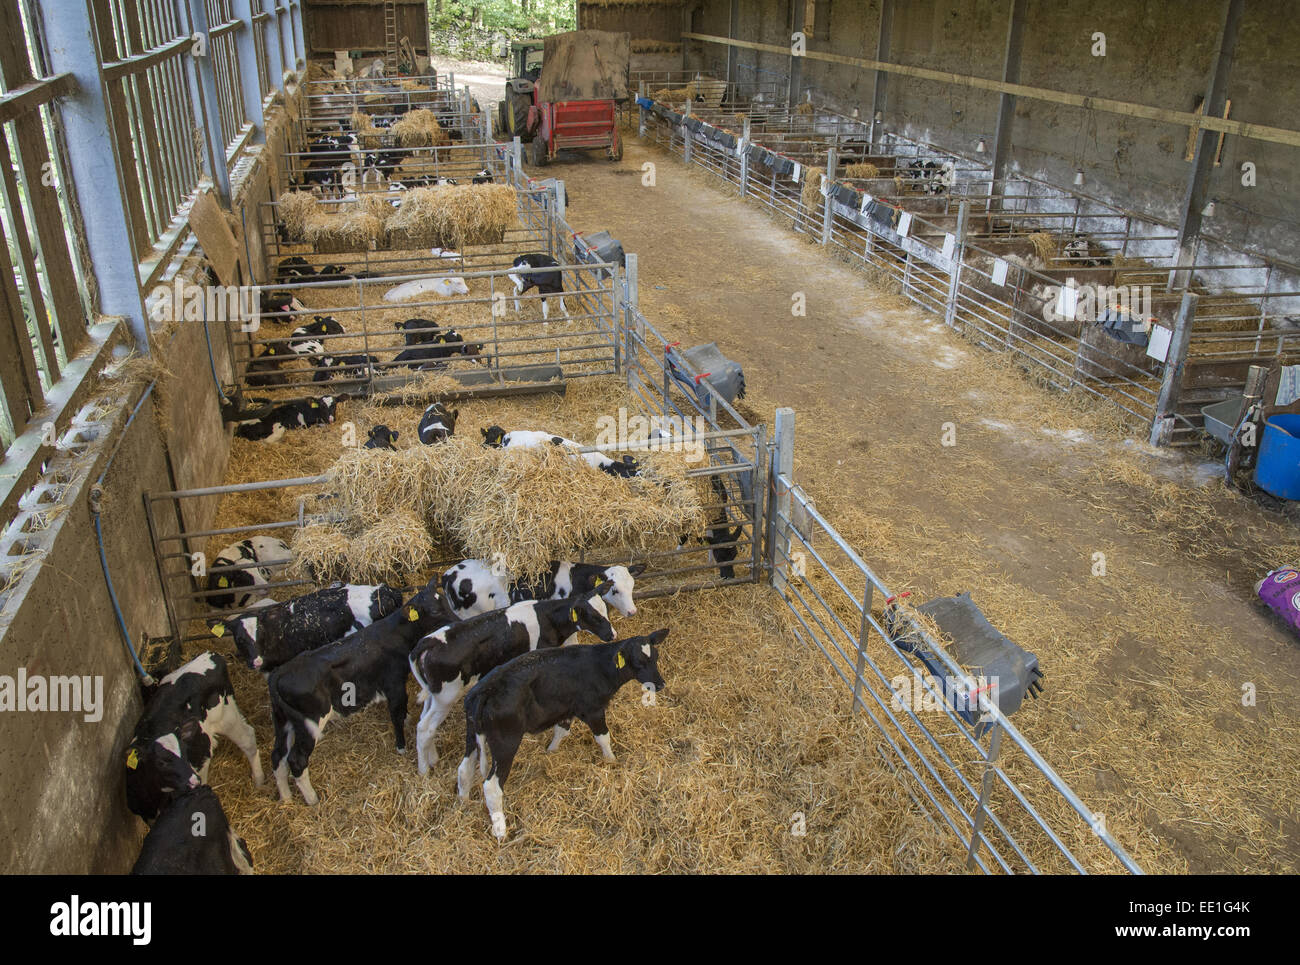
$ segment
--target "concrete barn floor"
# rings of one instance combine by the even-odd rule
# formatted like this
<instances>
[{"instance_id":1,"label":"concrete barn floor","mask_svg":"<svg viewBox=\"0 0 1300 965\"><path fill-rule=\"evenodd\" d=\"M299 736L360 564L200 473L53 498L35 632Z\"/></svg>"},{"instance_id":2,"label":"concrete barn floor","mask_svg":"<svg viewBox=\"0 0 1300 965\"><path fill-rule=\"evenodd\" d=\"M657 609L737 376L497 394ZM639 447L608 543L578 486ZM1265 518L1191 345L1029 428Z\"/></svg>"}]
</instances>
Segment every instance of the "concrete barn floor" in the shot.
<instances>
[{"instance_id":1,"label":"concrete barn floor","mask_svg":"<svg viewBox=\"0 0 1300 965\"><path fill-rule=\"evenodd\" d=\"M1105 410L1038 387L1004 360L976 348L933 318L739 200L717 181L629 135L623 162L613 165L600 152L566 154L539 174L564 178L573 199L568 218L577 231L609 230L640 258L642 309L666 337L689 345L713 340L744 365L749 391L742 410L769 424L776 405L796 408L796 476L827 515L894 590L915 589L920 600L970 590L995 625L1038 655L1046 673L1045 698L1024 707L1014 721L1096 811L1124 816L1125 834L1143 836L1161 855L1156 871L1292 872L1300 871L1300 828L1293 793L1300 762L1300 645L1254 600L1251 585L1266 569L1300 558L1293 524L1225 491L1207 464L1128 441ZM807 317L791 315L794 293L806 295ZM641 183L645 162L655 164L655 187ZM941 445L945 423L955 427L956 446ZM1243 707L1243 689L1254 685L1256 702ZM1106 576L1092 575L1101 552Z\"/></svg>"}]
</instances>

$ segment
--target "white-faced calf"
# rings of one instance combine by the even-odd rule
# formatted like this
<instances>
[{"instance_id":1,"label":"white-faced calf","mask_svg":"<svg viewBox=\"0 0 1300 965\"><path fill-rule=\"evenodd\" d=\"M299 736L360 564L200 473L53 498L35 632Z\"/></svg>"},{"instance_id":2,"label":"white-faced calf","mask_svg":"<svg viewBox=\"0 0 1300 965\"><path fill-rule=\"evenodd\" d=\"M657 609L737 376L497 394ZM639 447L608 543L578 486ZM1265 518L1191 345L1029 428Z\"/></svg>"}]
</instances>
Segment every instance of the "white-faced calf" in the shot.
<instances>
[{"instance_id":1,"label":"white-faced calf","mask_svg":"<svg viewBox=\"0 0 1300 965\"><path fill-rule=\"evenodd\" d=\"M494 834L500 840L507 836L502 791L523 735L555 729L548 753L557 750L575 718L589 726L606 760L614 760L605 709L616 692L627 683L636 679L645 690L661 691L666 686L657 668L658 648L670 631L661 628L648 636L634 637L622 642L527 653L493 670L465 696L466 752L457 772L457 787L460 798L466 799L476 764L484 778L482 786ZM489 750L492 758L490 769L486 764Z\"/></svg>"},{"instance_id":2,"label":"white-faced calf","mask_svg":"<svg viewBox=\"0 0 1300 965\"><path fill-rule=\"evenodd\" d=\"M423 775L438 758L435 743L436 730L462 693L495 667L529 650L558 647L585 629L603 640L612 641L617 635L608 618L608 611L598 592L573 600L523 602L442 627L422 639L409 656L410 669L420 687L424 705L417 731L418 770Z\"/></svg>"},{"instance_id":3,"label":"white-faced calf","mask_svg":"<svg viewBox=\"0 0 1300 965\"><path fill-rule=\"evenodd\" d=\"M626 616L633 616L637 612L633 599L635 580L646 568L641 564L631 566L573 563L568 561L552 562L549 570L534 580L523 579L508 583L505 574L495 569L484 559L466 559L443 572L441 580L444 594L457 616L465 618L522 601L567 599L599 591L604 600Z\"/></svg>"},{"instance_id":4,"label":"white-faced calf","mask_svg":"<svg viewBox=\"0 0 1300 965\"><path fill-rule=\"evenodd\" d=\"M403 729L407 706L406 678L408 657L421 637L455 619L437 595L437 580L432 581L396 611L337 642L299 655L271 673L268 682L275 739L271 760L281 800L291 798L287 777L291 774L309 806L319 801L310 781L308 769L310 755L333 716L350 716L374 702L387 701L398 753L406 750Z\"/></svg>"},{"instance_id":5,"label":"white-faced calf","mask_svg":"<svg viewBox=\"0 0 1300 965\"><path fill-rule=\"evenodd\" d=\"M216 609L242 608L265 596L265 586L272 578L272 571L290 563L293 554L284 540L262 536L254 536L224 548L209 567L206 579L206 591L232 591L213 593L206 597L208 604Z\"/></svg>"},{"instance_id":6,"label":"white-faced calf","mask_svg":"<svg viewBox=\"0 0 1300 965\"><path fill-rule=\"evenodd\" d=\"M548 444L578 450L583 449L583 444L552 433L534 430L514 430L507 432L496 425L480 430L484 438L484 445L500 448L534 448ZM630 456L624 455L621 460L616 460L600 452L577 453L573 454L593 467L612 475L627 478L640 474L640 465Z\"/></svg>"},{"instance_id":7,"label":"white-faced calf","mask_svg":"<svg viewBox=\"0 0 1300 965\"><path fill-rule=\"evenodd\" d=\"M240 421L234 433L241 438L269 443L277 443L286 431L334 422L338 401L330 395L316 400L303 400L274 406L268 413L256 419Z\"/></svg>"},{"instance_id":8,"label":"white-faced calf","mask_svg":"<svg viewBox=\"0 0 1300 965\"><path fill-rule=\"evenodd\" d=\"M233 619L213 622L210 629L217 638L231 638L239 655L251 669L269 672L301 653L321 647L369 625L395 611L402 604L400 592L386 585L357 585L345 584L326 588Z\"/></svg>"},{"instance_id":9,"label":"white-faced calf","mask_svg":"<svg viewBox=\"0 0 1300 965\"><path fill-rule=\"evenodd\" d=\"M230 738L248 758L254 783L260 787L264 780L254 732L238 708L224 658L207 651L162 679L149 698L127 751L125 781L128 807L148 822L154 820L172 797L206 781L208 766L220 735Z\"/></svg>"}]
</instances>

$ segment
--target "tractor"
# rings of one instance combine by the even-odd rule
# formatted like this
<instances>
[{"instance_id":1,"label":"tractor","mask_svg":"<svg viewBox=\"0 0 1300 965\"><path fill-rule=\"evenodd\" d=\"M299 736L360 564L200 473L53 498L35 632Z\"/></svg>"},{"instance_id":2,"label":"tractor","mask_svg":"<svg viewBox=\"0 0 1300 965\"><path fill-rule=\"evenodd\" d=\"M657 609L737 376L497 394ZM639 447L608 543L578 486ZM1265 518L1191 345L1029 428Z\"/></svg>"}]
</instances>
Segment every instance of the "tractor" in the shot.
<instances>
[{"instance_id":1,"label":"tractor","mask_svg":"<svg viewBox=\"0 0 1300 965\"><path fill-rule=\"evenodd\" d=\"M576 31L549 37L542 41L515 42L510 46L511 75L498 108L497 126L499 135L508 139L517 136L528 145L528 161L536 167L549 163L561 149L604 149L611 160L622 160L623 146L617 127L616 101L626 97L628 35L596 31ZM544 95L564 91L564 100ZM552 66L547 70L548 47Z\"/></svg>"}]
</instances>

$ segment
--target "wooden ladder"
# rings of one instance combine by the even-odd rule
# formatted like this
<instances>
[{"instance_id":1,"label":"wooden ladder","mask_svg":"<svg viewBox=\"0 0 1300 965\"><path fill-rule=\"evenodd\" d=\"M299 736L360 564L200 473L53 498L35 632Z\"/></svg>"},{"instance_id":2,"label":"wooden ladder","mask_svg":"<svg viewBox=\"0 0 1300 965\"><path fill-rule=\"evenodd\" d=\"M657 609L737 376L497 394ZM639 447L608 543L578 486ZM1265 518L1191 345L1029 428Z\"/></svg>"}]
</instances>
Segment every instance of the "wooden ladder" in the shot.
<instances>
[{"instance_id":1,"label":"wooden ladder","mask_svg":"<svg viewBox=\"0 0 1300 965\"><path fill-rule=\"evenodd\" d=\"M385 54L384 59L386 71L390 76L397 73L399 62L399 45L397 19L396 2L384 2Z\"/></svg>"}]
</instances>

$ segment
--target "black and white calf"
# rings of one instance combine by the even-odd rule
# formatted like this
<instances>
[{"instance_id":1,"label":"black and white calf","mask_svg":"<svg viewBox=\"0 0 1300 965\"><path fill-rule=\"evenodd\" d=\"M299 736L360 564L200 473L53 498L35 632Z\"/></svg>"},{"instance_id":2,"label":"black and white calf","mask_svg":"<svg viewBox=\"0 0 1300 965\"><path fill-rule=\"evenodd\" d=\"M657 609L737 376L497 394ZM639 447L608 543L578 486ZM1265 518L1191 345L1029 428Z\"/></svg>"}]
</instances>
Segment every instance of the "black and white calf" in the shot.
<instances>
[{"instance_id":1,"label":"black and white calf","mask_svg":"<svg viewBox=\"0 0 1300 965\"><path fill-rule=\"evenodd\" d=\"M206 589L210 591L230 589L231 593L219 593L206 597L209 605L218 609L241 608L266 595L263 587L271 580L272 569L287 564L291 559L291 552L284 540L262 536L254 536L224 548L208 568Z\"/></svg>"},{"instance_id":2,"label":"black and white calf","mask_svg":"<svg viewBox=\"0 0 1300 965\"><path fill-rule=\"evenodd\" d=\"M189 790L171 801L145 838L140 854L131 871L132 875L222 875L252 872L252 859L246 844L233 830L215 792L206 784Z\"/></svg>"},{"instance_id":3,"label":"black and white calf","mask_svg":"<svg viewBox=\"0 0 1300 965\"><path fill-rule=\"evenodd\" d=\"M396 324L395 328L404 332L405 343L407 347L434 343L438 334L442 331L442 327L436 320L420 317L412 317Z\"/></svg>"},{"instance_id":4,"label":"black and white calf","mask_svg":"<svg viewBox=\"0 0 1300 965\"><path fill-rule=\"evenodd\" d=\"M318 368L311 381L316 382L328 381L337 375L344 379L363 379L373 372L374 367L379 364L379 360L374 356L366 354L356 354L334 355L322 354L311 358L312 364Z\"/></svg>"},{"instance_id":5,"label":"black and white calf","mask_svg":"<svg viewBox=\"0 0 1300 965\"><path fill-rule=\"evenodd\" d=\"M306 306L289 292L283 291L259 291L259 310L261 315L267 317L271 320L282 320L291 312L301 312L307 310Z\"/></svg>"},{"instance_id":6,"label":"black and white calf","mask_svg":"<svg viewBox=\"0 0 1300 965\"><path fill-rule=\"evenodd\" d=\"M534 649L559 647L584 629L605 641L615 640L616 632L608 618L608 612L599 592L571 600L527 601L440 628L422 639L409 656L410 669L421 689L420 698L424 703L417 730L418 771L423 775L438 758L435 742L436 730L466 688L472 687L484 674L511 659Z\"/></svg>"},{"instance_id":7,"label":"black and white calf","mask_svg":"<svg viewBox=\"0 0 1300 965\"><path fill-rule=\"evenodd\" d=\"M254 783L260 787L264 780L254 732L237 705L225 660L219 655L207 651L162 679L150 696L127 751L125 780L128 808L151 823L172 797L206 781L208 767L220 735L230 738L248 758Z\"/></svg>"},{"instance_id":8,"label":"black and white calf","mask_svg":"<svg viewBox=\"0 0 1300 965\"><path fill-rule=\"evenodd\" d=\"M1094 252L1093 247L1085 235L1076 232L1073 239L1066 243L1062 250L1062 254L1065 260L1080 267L1101 267L1110 265L1112 260L1104 251Z\"/></svg>"},{"instance_id":9,"label":"black and white calf","mask_svg":"<svg viewBox=\"0 0 1300 965\"><path fill-rule=\"evenodd\" d=\"M483 345L467 342L460 333L453 329L445 329L426 336L423 341L405 349L394 357L393 362L419 368L427 367L433 362L433 367L454 356L477 357L482 351Z\"/></svg>"},{"instance_id":10,"label":"black and white calf","mask_svg":"<svg viewBox=\"0 0 1300 965\"><path fill-rule=\"evenodd\" d=\"M516 257L513 262L513 270L507 273L515 288L514 306L517 313L521 311L520 296L533 288L537 289L542 301L542 311L544 320L548 318L548 303L551 296L559 297L561 313L568 315L563 296L564 291L562 273L558 268L559 263L551 256L540 253L531 253Z\"/></svg>"},{"instance_id":11,"label":"black and white calf","mask_svg":"<svg viewBox=\"0 0 1300 965\"><path fill-rule=\"evenodd\" d=\"M387 449L397 451L396 442L400 434L399 432L381 424L373 427L369 430L368 439L362 448L371 449Z\"/></svg>"},{"instance_id":12,"label":"black and white calf","mask_svg":"<svg viewBox=\"0 0 1300 965\"><path fill-rule=\"evenodd\" d=\"M527 600L559 600L582 596L598 590L604 600L626 616L634 616L637 612L633 597L636 578L646 567L640 564L632 566L574 563L566 561L552 563L549 571L534 581L520 580L508 584L504 574L493 568L489 562L481 559L466 559L446 570L441 577L443 591L455 613L465 618Z\"/></svg>"},{"instance_id":13,"label":"black and white calf","mask_svg":"<svg viewBox=\"0 0 1300 965\"><path fill-rule=\"evenodd\" d=\"M417 432L420 442L426 445L431 445L445 441L453 435L459 411L455 409L449 410L442 402L435 402L427 407L420 420Z\"/></svg>"},{"instance_id":14,"label":"black and white calf","mask_svg":"<svg viewBox=\"0 0 1300 965\"><path fill-rule=\"evenodd\" d=\"M409 654L423 636L456 619L437 596L437 580L433 581L391 614L337 642L301 654L272 672L268 681L275 740L271 761L282 801L291 797L287 778L292 775L305 801L312 806L319 801L310 781L308 770L310 755L334 715L349 716L376 702L387 701L398 753L405 752L404 725L407 707L406 675Z\"/></svg>"},{"instance_id":15,"label":"black and white calf","mask_svg":"<svg viewBox=\"0 0 1300 965\"><path fill-rule=\"evenodd\" d=\"M484 438L484 445L500 448L533 448L548 444L576 449L583 449L583 444L552 433L533 430L513 430L506 433L499 425L480 430ZM641 466L630 456L624 455L620 461L599 452L574 453L592 467L612 475L627 478L639 475Z\"/></svg>"},{"instance_id":16,"label":"black and white calf","mask_svg":"<svg viewBox=\"0 0 1300 965\"><path fill-rule=\"evenodd\" d=\"M310 324L298 327L291 334L289 346L295 348L300 345L323 336L345 334L345 330L341 323L331 316L322 316L316 315ZM314 344L322 345L323 351L323 343L318 342Z\"/></svg>"},{"instance_id":17,"label":"black and white calf","mask_svg":"<svg viewBox=\"0 0 1300 965\"><path fill-rule=\"evenodd\" d=\"M480 184L493 183L493 175L489 169L483 167L477 174L472 177L472 184Z\"/></svg>"},{"instance_id":18,"label":"black and white calf","mask_svg":"<svg viewBox=\"0 0 1300 965\"><path fill-rule=\"evenodd\" d=\"M615 760L605 714L610 700L628 681L637 680L645 690L662 691L666 685L657 668L658 649L670 631L661 628L648 636L636 636L626 641L527 653L493 670L465 696L466 751L456 773L459 797L466 799L476 764L484 780L482 786L494 834L499 840L507 837L503 803L503 788L524 734L555 730L547 752L556 751L576 717L590 728L605 760ZM487 767L487 753L491 751L492 763Z\"/></svg>"},{"instance_id":19,"label":"black and white calf","mask_svg":"<svg viewBox=\"0 0 1300 965\"><path fill-rule=\"evenodd\" d=\"M398 591L384 584L374 585L343 584L329 587L231 619L212 622L210 628L215 637L232 639L239 655L251 669L269 672L301 653L329 644L396 611L402 601Z\"/></svg>"},{"instance_id":20,"label":"black and white calf","mask_svg":"<svg viewBox=\"0 0 1300 965\"><path fill-rule=\"evenodd\" d=\"M306 428L321 424L334 422L338 402L333 396L327 396L316 400L303 400L275 406L269 413L257 419L241 421L237 425L235 434L242 438L270 443L278 442L286 430Z\"/></svg>"}]
</instances>

